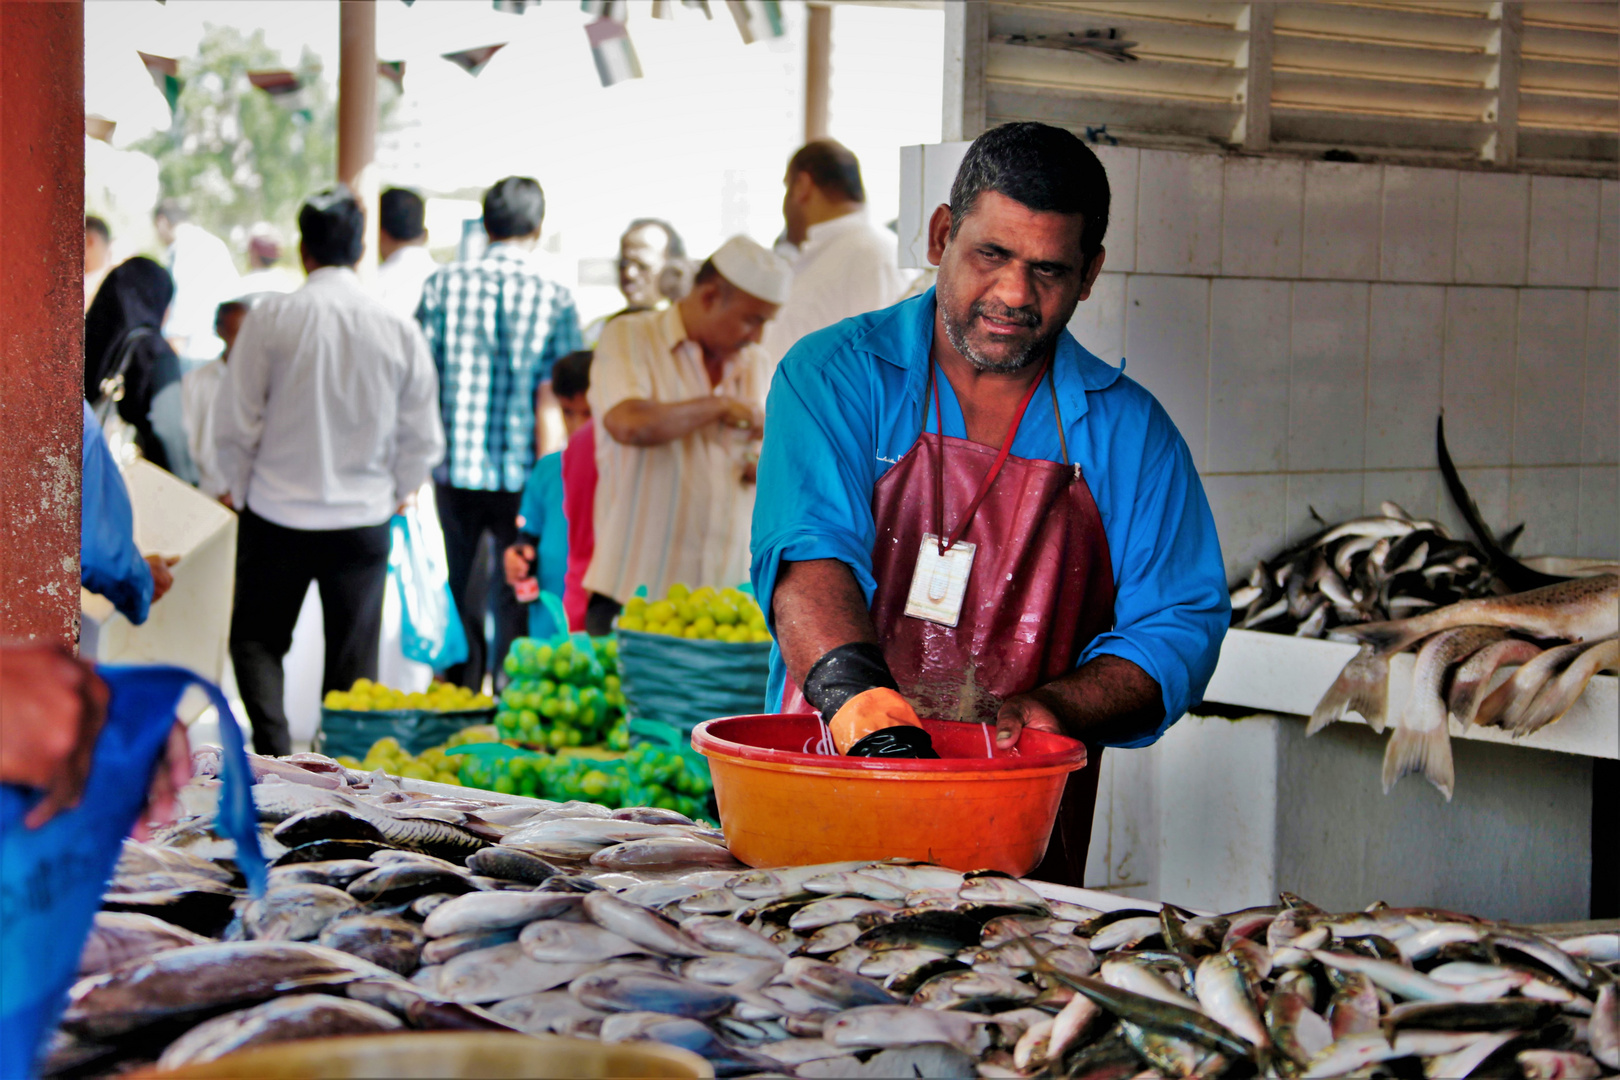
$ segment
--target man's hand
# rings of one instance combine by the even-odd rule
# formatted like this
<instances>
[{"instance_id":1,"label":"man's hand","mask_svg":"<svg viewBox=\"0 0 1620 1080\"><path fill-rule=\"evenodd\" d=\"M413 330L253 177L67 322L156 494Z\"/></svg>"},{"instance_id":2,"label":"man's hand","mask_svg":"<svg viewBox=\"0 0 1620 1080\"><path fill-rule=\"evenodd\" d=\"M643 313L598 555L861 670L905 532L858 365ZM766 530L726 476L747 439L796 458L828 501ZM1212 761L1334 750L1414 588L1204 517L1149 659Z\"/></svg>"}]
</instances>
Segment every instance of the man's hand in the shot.
<instances>
[{"instance_id":1,"label":"man's hand","mask_svg":"<svg viewBox=\"0 0 1620 1080\"><path fill-rule=\"evenodd\" d=\"M520 543L512 545L505 549L503 562L506 581L509 586L515 586L521 581L526 580L532 576L531 570L536 558L536 549L532 545Z\"/></svg>"},{"instance_id":2,"label":"man's hand","mask_svg":"<svg viewBox=\"0 0 1620 1080\"><path fill-rule=\"evenodd\" d=\"M180 561L179 556L167 557L156 555L147 555L145 559L150 569L154 586L152 600L154 604L168 592L173 583L173 577L169 569Z\"/></svg>"},{"instance_id":3,"label":"man's hand","mask_svg":"<svg viewBox=\"0 0 1620 1080\"><path fill-rule=\"evenodd\" d=\"M1014 695L1005 701L998 712L996 720L996 748L1005 750L1016 746L1023 730L1027 728L1059 734L1064 733L1057 714L1031 694Z\"/></svg>"},{"instance_id":4,"label":"man's hand","mask_svg":"<svg viewBox=\"0 0 1620 1080\"><path fill-rule=\"evenodd\" d=\"M1109 654L1100 654L1072 672L1004 701L996 719L998 749L1014 747L1024 727L1048 731L1095 743L1119 743L1151 735L1163 721L1164 711L1159 684L1134 662Z\"/></svg>"},{"instance_id":5,"label":"man's hand","mask_svg":"<svg viewBox=\"0 0 1620 1080\"><path fill-rule=\"evenodd\" d=\"M155 766L146 805L137 820L131 834L137 841L150 841L153 825L168 824L179 817L178 793L192 776L190 744L184 724L177 720L170 731L164 753ZM235 722L227 717L224 722Z\"/></svg>"},{"instance_id":6,"label":"man's hand","mask_svg":"<svg viewBox=\"0 0 1620 1080\"><path fill-rule=\"evenodd\" d=\"M95 743L105 719L110 691L87 664L72 657L60 648L45 646L0 647L0 781L45 790L45 797L26 815L25 826L36 829L61 810L77 805L87 779Z\"/></svg>"},{"instance_id":7,"label":"man's hand","mask_svg":"<svg viewBox=\"0 0 1620 1080\"><path fill-rule=\"evenodd\" d=\"M225 492L218 497L217 501L225 508L235 510L235 505L232 497L229 492Z\"/></svg>"},{"instance_id":8,"label":"man's hand","mask_svg":"<svg viewBox=\"0 0 1620 1080\"><path fill-rule=\"evenodd\" d=\"M758 410L752 404L735 398L721 396L716 398L720 405L720 412L715 421L726 427L748 430L753 438L763 437L763 421Z\"/></svg>"}]
</instances>

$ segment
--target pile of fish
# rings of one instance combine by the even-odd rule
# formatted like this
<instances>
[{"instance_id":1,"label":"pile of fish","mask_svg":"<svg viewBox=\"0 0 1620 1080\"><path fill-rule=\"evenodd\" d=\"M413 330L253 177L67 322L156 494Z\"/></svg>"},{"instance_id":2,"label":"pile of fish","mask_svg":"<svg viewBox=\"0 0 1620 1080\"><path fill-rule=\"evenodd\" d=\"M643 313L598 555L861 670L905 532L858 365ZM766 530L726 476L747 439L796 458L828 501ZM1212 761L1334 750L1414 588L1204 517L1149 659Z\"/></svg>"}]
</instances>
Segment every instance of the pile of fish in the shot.
<instances>
[{"instance_id":1,"label":"pile of fish","mask_svg":"<svg viewBox=\"0 0 1620 1080\"><path fill-rule=\"evenodd\" d=\"M1411 618L1347 628L1362 645L1318 703L1306 730L1309 735L1355 710L1379 733L1390 723L1382 776L1385 793L1401 776L1420 771L1450 800L1455 782L1449 723L1499 727L1520 738L1560 719L1576 702L1593 676L1603 670L1620 670L1620 575L1602 574L1572 579L1507 596L1467 600ZM1410 693L1400 713L1388 716L1389 657L1411 647L1419 647ZM1516 668L1511 676L1493 686L1498 669Z\"/></svg>"},{"instance_id":2,"label":"pile of fish","mask_svg":"<svg viewBox=\"0 0 1620 1080\"><path fill-rule=\"evenodd\" d=\"M668 811L419 796L377 773L367 778L311 754L296 762L255 760L255 797L274 864L264 896L246 897L228 845L214 837L206 810L145 844L127 842L44 1068L52 1076L108 1075L153 1062L165 1067L210 1061L239 1049L294 1039L409 1029L489 1029L675 1044L706 1057L720 1076L1163 1077L1369 1075L1595 1077L1620 1067L1620 934L1553 941L1521 929L1440 911L1384 907L1334 915L1287 894L1278 905L1209 917L1171 907L1105 911L1052 898L1062 891L1003 875L892 861L753 871L734 864L714 831ZM187 790L191 803L206 802L207 779Z\"/></svg>"}]
</instances>

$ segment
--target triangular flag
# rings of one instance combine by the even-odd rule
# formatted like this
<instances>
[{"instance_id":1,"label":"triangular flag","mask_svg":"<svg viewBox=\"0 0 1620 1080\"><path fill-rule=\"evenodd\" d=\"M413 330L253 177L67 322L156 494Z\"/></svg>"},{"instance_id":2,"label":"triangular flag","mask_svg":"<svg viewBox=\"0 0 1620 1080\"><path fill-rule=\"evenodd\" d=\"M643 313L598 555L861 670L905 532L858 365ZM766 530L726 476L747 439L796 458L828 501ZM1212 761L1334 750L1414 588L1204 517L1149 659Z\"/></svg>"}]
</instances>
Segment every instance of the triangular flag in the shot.
<instances>
[{"instance_id":1,"label":"triangular flag","mask_svg":"<svg viewBox=\"0 0 1620 1080\"><path fill-rule=\"evenodd\" d=\"M713 14L709 4L709 0L682 0L682 4L687 7L700 9L706 18L712 20Z\"/></svg>"},{"instance_id":2,"label":"triangular flag","mask_svg":"<svg viewBox=\"0 0 1620 1080\"><path fill-rule=\"evenodd\" d=\"M162 93L172 112L176 109L183 82L178 77L178 62L174 59L137 52L150 75L157 89Z\"/></svg>"},{"instance_id":3,"label":"triangular flag","mask_svg":"<svg viewBox=\"0 0 1620 1080\"><path fill-rule=\"evenodd\" d=\"M538 7L540 0L492 0L494 11L522 15L529 6Z\"/></svg>"},{"instance_id":4,"label":"triangular flag","mask_svg":"<svg viewBox=\"0 0 1620 1080\"><path fill-rule=\"evenodd\" d=\"M378 61L378 75L394 84L398 89L403 90L403 82L406 66L406 61Z\"/></svg>"},{"instance_id":5,"label":"triangular flag","mask_svg":"<svg viewBox=\"0 0 1620 1080\"><path fill-rule=\"evenodd\" d=\"M585 27L602 85L608 87L620 82L642 77L642 70L624 24L611 19L599 18Z\"/></svg>"},{"instance_id":6,"label":"triangular flag","mask_svg":"<svg viewBox=\"0 0 1620 1080\"><path fill-rule=\"evenodd\" d=\"M453 53L441 54L443 58L450 61L460 67L470 75L476 77L487 65L495 54L508 43L502 43L461 50Z\"/></svg>"},{"instance_id":7,"label":"triangular flag","mask_svg":"<svg viewBox=\"0 0 1620 1080\"><path fill-rule=\"evenodd\" d=\"M91 138L111 144L116 122L98 114L86 114L86 134Z\"/></svg>"},{"instance_id":8,"label":"triangular flag","mask_svg":"<svg viewBox=\"0 0 1620 1080\"><path fill-rule=\"evenodd\" d=\"M669 0L652 0L651 14L654 19L667 20L672 20L674 17L673 9L669 6Z\"/></svg>"},{"instance_id":9,"label":"triangular flag","mask_svg":"<svg viewBox=\"0 0 1620 1080\"><path fill-rule=\"evenodd\" d=\"M726 0L745 44L749 44L769 38L781 38L785 33L779 0Z\"/></svg>"},{"instance_id":10,"label":"triangular flag","mask_svg":"<svg viewBox=\"0 0 1620 1080\"><path fill-rule=\"evenodd\" d=\"M626 22L627 10L626 0L581 0L581 10L585 13L601 19L610 19L622 23Z\"/></svg>"},{"instance_id":11,"label":"triangular flag","mask_svg":"<svg viewBox=\"0 0 1620 1080\"><path fill-rule=\"evenodd\" d=\"M306 121L312 120L313 116L304 78L294 72L286 70L248 71L247 76L252 85L268 94L277 105L290 112L303 116Z\"/></svg>"}]
</instances>

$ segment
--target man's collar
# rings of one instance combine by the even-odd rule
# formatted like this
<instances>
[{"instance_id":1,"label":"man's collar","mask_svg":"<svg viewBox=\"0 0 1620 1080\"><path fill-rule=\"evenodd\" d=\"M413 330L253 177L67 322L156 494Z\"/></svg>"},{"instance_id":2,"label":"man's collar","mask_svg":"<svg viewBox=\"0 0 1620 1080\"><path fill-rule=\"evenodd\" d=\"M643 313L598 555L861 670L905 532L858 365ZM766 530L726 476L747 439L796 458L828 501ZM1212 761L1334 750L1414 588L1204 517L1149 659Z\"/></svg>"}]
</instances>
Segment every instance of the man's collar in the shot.
<instances>
[{"instance_id":1,"label":"man's collar","mask_svg":"<svg viewBox=\"0 0 1620 1080\"><path fill-rule=\"evenodd\" d=\"M356 271L351 267L330 265L318 267L308 272L307 277L307 282L336 281L346 279L357 279Z\"/></svg>"},{"instance_id":2,"label":"man's collar","mask_svg":"<svg viewBox=\"0 0 1620 1080\"><path fill-rule=\"evenodd\" d=\"M529 250L518 246L516 241L510 239L491 242L486 248L482 258L501 258L522 261L526 261L530 254Z\"/></svg>"}]
</instances>

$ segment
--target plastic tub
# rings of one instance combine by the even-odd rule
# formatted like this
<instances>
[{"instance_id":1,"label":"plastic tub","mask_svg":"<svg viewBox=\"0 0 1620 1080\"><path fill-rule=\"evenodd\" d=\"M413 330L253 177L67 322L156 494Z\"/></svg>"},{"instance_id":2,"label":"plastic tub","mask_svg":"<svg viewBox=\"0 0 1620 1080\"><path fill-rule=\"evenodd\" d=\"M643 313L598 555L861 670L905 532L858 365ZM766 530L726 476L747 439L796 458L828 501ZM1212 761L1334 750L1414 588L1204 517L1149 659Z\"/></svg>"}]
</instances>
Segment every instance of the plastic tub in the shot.
<instances>
[{"instance_id":1,"label":"plastic tub","mask_svg":"<svg viewBox=\"0 0 1620 1080\"><path fill-rule=\"evenodd\" d=\"M824 728L817 716L800 714L743 716L708 721L695 728L691 744L709 759L723 832L734 857L751 866L805 865L856 859L909 858L963 870L994 869L1021 876L1036 867L1044 855L1068 774L1085 766L1085 745L1061 735L1026 730L1014 750L994 750L991 731L980 724L925 721L940 760L853 758L815 753Z\"/></svg>"}]
</instances>

